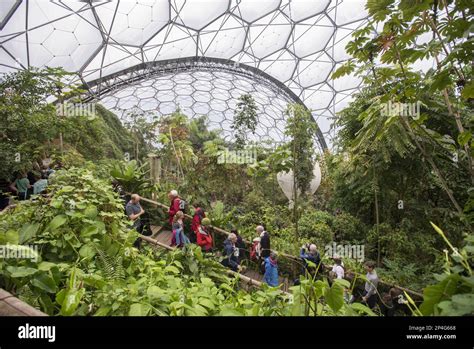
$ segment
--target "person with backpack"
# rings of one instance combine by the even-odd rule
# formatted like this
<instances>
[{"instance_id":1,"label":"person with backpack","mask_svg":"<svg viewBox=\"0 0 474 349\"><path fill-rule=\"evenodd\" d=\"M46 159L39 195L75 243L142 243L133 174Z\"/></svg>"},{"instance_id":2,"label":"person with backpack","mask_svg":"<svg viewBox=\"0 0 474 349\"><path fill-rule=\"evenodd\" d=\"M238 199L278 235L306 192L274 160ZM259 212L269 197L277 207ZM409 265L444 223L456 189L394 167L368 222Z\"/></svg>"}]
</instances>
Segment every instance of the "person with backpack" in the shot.
<instances>
[{"instance_id":1,"label":"person with backpack","mask_svg":"<svg viewBox=\"0 0 474 349\"><path fill-rule=\"evenodd\" d=\"M186 202L180 198L177 191L175 190L171 190L168 195L168 197L170 200L170 207L168 211L169 218L168 221L171 227L173 224L173 219L175 215L179 210L183 213L187 212L186 211Z\"/></svg>"},{"instance_id":2,"label":"person with backpack","mask_svg":"<svg viewBox=\"0 0 474 349\"><path fill-rule=\"evenodd\" d=\"M190 243L189 239L184 233L184 226L183 222L184 214L182 211L178 211L173 217L173 222L172 227L173 233L171 242L171 246L181 248L185 245Z\"/></svg>"},{"instance_id":3,"label":"person with backpack","mask_svg":"<svg viewBox=\"0 0 474 349\"><path fill-rule=\"evenodd\" d=\"M260 225L256 227L256 231L260 238L261 257L264 258L269 257L271 252L270 238L269 234L264 228L262 225Z\"/></svg>"},{"instance_id":4,"label":"person with backpack","mask_svg":"<svg viewBox=\"0 0 474 349\"><path fill-rule=\"evenodd\" d=\"M241 262L245 255L246 245L241 236L239 235L238 230L232 228L231 233L234 233L237 237L236 247L239 248L239 262Z\"/></svg>"},{"instance_id":5,"label":"person with backpack","mask_svg":"<svg viewBox=\"0 0 474 349\"><path fill-rule=\"evenodd\" d=\"M260 237L257 237L253 239L253 240L250 252L250 259L253 261L257 262L259 261L261 256L260 243Z\"/></svg>"},{"instance_id":6,"label":"person with backpack","mask_svg":"<svg viewBox=\"0 0 474 349\"><path fill-rule=\"evenodd\" d=\"M240 271L242 269L239 263L239 250L236 246L237 238L236 234L230 233L228 237L224 242L224 258L221 263L224 266L236 272Z\"/></svg>"},{"instance_id":7,"label":"person with backpack","mask_svg":"<svg viewBox=\"0 0 474 349\"><path fill-rule=\"evenodd\" d=\"M264 282L268 284L269 286L276 287L279 285L278 269L277 260L277 255L273 252L271 252L269 257L266 257L264 261L265 263L265 267Z\"/></svg>"},{"instance_id":8,"label":"person with backpack","mask_svg":"<svg viewBox=\"0 0 474 349\"><path fill-rule=\"evenodd\" d=\"M195 231L196 233L196 239L197 243L201 248L204 252L211 252L213 247L213 240L211 235L208 229L208 226L210 226L211 222L209 218L203 218L202 220L197 227Z\"/></svg>"}]
</instances>

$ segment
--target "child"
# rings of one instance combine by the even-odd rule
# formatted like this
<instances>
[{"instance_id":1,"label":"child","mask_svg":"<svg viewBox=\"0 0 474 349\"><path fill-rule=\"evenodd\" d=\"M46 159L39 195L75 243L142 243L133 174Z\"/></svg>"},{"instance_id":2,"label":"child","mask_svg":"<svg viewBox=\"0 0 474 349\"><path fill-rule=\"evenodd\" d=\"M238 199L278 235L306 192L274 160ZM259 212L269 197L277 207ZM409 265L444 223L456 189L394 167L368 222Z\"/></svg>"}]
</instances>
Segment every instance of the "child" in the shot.
<instances>
[{"instance_id":1,"label":"child","mask_svg":"<svg viewBox=\"0 0 474 349\"><path fill-rule=\"evenodd\" d=\"M175 246L180 248L187 244L191 243L190 242L188 238L184 233L184 226L183 222L184 214L182 211L178 211L174 216L173 219L173 223L172 227L173 231L173 235L171 243L171 246Z\"/></svg>"},{"instance_id":2,"label":"child","mask_svg":"<svg viewBox=\"0 0 474 349\"><path fill-rule=\"evenodd\" d=\"M269 286L276 287L279 285L278 269L277 260L277 255L273 252L271 252L269 257L265 257L265 269L264 280Z\"/></svg>"},{"instance_id":3,"label":"child","mask_svg":"<svg viewBox=\"0 0 474 349\"><path fill-rule=\"evenodd\" d=\"M197 202L193 204L194 210L194 212L191 225L191 230L190 241L193 243L197 243L197 237L198 231L197 233L198 228L201 224L202 221L206 216L204 211Z\"/></svg>"},{"instance_id":4,"label":"child","mask_svg":"<svg viewBox=\"0 0 474 349\"><path fill-rule=\"evenodd\" d=\"M201 247L204 252L209 252L212 250L213 244L212 236L208 230L208 226L212 223L211 222L209 218L203 218L200 224L197 225L196 232L196 238L197 244Z\"/></svg>"}]
</instances>

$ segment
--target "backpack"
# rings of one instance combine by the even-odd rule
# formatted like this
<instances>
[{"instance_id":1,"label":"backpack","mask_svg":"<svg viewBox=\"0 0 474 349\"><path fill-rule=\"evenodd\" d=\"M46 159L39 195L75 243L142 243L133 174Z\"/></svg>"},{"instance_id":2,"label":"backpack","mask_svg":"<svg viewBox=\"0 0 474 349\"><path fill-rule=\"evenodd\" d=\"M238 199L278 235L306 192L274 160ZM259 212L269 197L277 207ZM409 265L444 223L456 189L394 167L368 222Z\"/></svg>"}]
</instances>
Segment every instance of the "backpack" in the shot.
<instances>
[{"instance_id":1,"label":"backpack","mask_svg":"<svg viewBox=\"0 0 474 349\"><path fill-rule=\"evenodd\" d=\"M257 260L259 258L258 247L259 243L253 243L251 247L250 256L251 260Z\"/></svg>"},{"instance_id":2,"label":"backpack","mask_svg":"<svg viewBox=\"0 0 474 349\"><path fill-rule=\"evenodd\" d=\"M184 200L180 198L179 199L179 210L183 212L183 213L187 213L188 209L188 203Z\"/></svg>"}]
</instances>

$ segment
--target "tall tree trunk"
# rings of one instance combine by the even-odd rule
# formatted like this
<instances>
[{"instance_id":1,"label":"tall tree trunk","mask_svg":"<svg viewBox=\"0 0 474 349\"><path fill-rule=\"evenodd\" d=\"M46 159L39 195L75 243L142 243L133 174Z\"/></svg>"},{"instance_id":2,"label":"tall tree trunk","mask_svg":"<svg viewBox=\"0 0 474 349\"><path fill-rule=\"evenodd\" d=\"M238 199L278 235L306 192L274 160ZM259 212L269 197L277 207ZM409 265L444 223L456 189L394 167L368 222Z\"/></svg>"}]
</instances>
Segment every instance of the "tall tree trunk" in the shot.
<instances>
[{"instance_id":1,"label":"tall tree trunk","mask_svg":"<svg viewBox=\"0 0 474 349\"><path fill-rule=\"evenodd\" d=\"M379 213L378 192L378 184L376 175L375 166L373 166L374 188L374 194L375 214L376 222L377 244L377 266L380 267L381 263L381 253L380 236L379 224L380 222L379 217Z\"/></svg>"}]
</instances>

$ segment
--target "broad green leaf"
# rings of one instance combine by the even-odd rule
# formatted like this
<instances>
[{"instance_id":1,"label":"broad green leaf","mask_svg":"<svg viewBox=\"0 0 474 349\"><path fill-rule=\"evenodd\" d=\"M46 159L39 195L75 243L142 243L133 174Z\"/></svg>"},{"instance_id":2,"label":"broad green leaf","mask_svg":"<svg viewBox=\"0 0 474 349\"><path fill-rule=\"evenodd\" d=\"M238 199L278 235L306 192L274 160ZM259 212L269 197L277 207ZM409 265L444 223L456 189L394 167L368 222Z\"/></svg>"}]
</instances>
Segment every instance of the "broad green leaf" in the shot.
<instances>
[{"instance_id":1,"label":"broad green leaf","mask_svg":"<svg viewBox=\"0 0 474 349\"><path fill-rule=\"evenodd\" d=\"M41 225L37 223L33 223L31 224L25 224L20 231L19 236L19 244L22 244L28 241L34 237L35 237L38 230L40 226Z\"/></svg>"},{"instance_id":2,"label":"broad green leaf","mask_svg":"<svg viewBox=\"0 0 474 349\"><path fill-rule=\"evenodd\" d=\"M440 316L457 316L470 315L474 314L474 294L457 294L452 297L450 301L446 301L440 302L437 306L441 309Z\"/></svg>"},{"instance_id":3,"label":"broad green leaf","mask_svg":"<svg viewBox=\"0 0 474 349\"><path fill-rule=\"evenodd\" d=\"M423 298L424 300L420 307L420 310L424 316L433 315L435 312L435 306L444 300L448 300L456 292L457 286L461 277L457 274L450 274L449 276L445 277L445 279L437 284L428 286L424 289L423 294Z\"/></svg>"},{"instance_id":4,"label":"broad green leaf","mask_svg":"<svg viewBox=\"0 0 474 349\"><path fill-rule=\"evenodd\" d=\"M331 287L326 289L325 296L325 300L326 302L333 311L336 312L343 306L344 302L344 297L343 299L344 292L344 288L341 283L339 283L335 282Z\"/></svg>"},{"instance_id":5,"label":"broad green leaf","mask_svg":"<svg viewBox=\"0 0 474 349\"><path fill-rule=\"evenodd\" d=\"M156 298L160 298L165 294L164 290L160 288L157 286L150 286L147 290L147 294L149 297Z\"/></svg>"},{"instance_id":6,"label":"broad green leaf","mask_svg":"<svg viewBox=\"0 0 474 349\"><path fill-rule=\"evenodd\" d=\"M41 272L34 276L35 277L31 280L31 284L49 293L55 293L57 290L56 284L54 279L49 275L45 272Z\"/></svg>"},{"instance_id":7,"label":"broad green leaf","mask_svg":"<svg viewBox=\"0 0 474 349\"><path fill-rule=\"evenodd\" d=\"M97 225L93 224L95 225L88 225L86 226L82 229L80 234L82 238L84 238L92 236L96 234L98 234L99 230Z\"/></svg>"},{"instance_id":8,"label":"broad green leaf","mask_svg":"<svg viewBox=\"0 0 474 349\"><path fill-rule=\"evenodd\" d=\"M165 272L169 272L175 274L179 274L180 272L180 271L177 267L170 265L164 268Z\"/></svg>"},{"instance_id":9,"label":"broad green leaf","mask_svg":"<svg viewBox=\"0 0 474 349\"><path fill-rule=\"evenodd\" d=\"M92 246L90 244L86 244L81 247L79 251L79 254L81 257L89 259L95 256L96 252L96 249Z\"/></svg>"},{"instance_id":10,"label":"broad green leaf","mask_svg":"<svg viewBox=\"0 0 474 349\"><path fill-rule=\"evenodd\" d=\"M366 314L370 316L376 316L376 315L370 308L363 304L359 303L353 303L349 306L353 309L360 313Z\"/></svg>"},{"instance_id":11,"label":"broad green leaf","mask_svg":"<svg viewBox=\"0 0 474 349\"><path fill-rule=\"evenodd\" d=\"M63 315L67 316L72 315L77 308L85 292L85 288L82 288L78 290L76 289L69 289L66 293L63 300L61 310L61 315Z\"/></svg>"},{"instance_id":12,"label":"broad green leaf","mask_svg":"<svg viewBox=\"0 0 474 349\"><path fill-rule=\"evenodd\" d=\"M9 266L5 269L10 273L12 278L20 278L28 276L35 274L38 270L34 268L20 266L20 267L13 266Z\"/></svg>"},{"instance_id":13,"label":"broad green leaf","mask_svg":"<svg viewBox=\"0 0 474 349\"><path fill-rule=\"evenodd\" d=\"M338 283L343 287L347 289L351 288L350 287L350 282L348 280L342 279L336 279L332 282Z\"/></svg>"},{"instance_id":14,"label":"broad green leaf","mask_svg":"<svg viewBox=\"0 0 474 349\"><path fill-rule=\"evenodd\" d=\"M150 310L150 306L147 304L139 303L135 303L130 306L129 314L127 315L132 316L146 316Z\"/></svg>"},{"instance_id":15,"label":"broad green leaf","mask_svg":"<svg viewBox=\"0 0 474 349\"><path fill-rule=\"evenodd\" d=\"M109 307L100 307L95 313L93 316L106 316L110 314L111 308Z\"/></svg>"},{"instance_id":16,"label":"broad green leaf","mask_svg":"<svg viewBox=\"0 0 474 349\"><path fill-rule=\"evenodd\" d=\"M97 207L93 206L88 206L84 212L84 213L88 218L92 219L96 218L98 214Z\"/></svg>"},{"instance_id":17,"label":"broad green leaf","mask_svg":"<svg viewBox=\"0 0 474 349\"><path fill-rule=\"evenodd\" d=\"M63 215L58 215L53 218L53 219L49 224L49 228L53 230L57 229L58 228L65 223L66 223L67 219L67 216Z\"/></svg>"},{"instance_id":18,"label":"broad green leaf","mask_svg":"<svg viewBox=\"0 0 474 349\"><path fill-rule=\"evenodd\" d=\"M39 270L44 271L49 271L51 268L56 266L56 264L51 262L46 261L42 261L44 262L39 263L38 268Z\"/></svg>"},{"instance_id":19,"label":"broad green leaf","mask_svg":"<svg viewBox=\"0 0 474 349\"><path fill-rule=\"evenodd\" d=\"M205 307L211 310L215 309L215 304L210 300L206 298L200 298L198 303Z\"/></svg>"}]
</instances>

